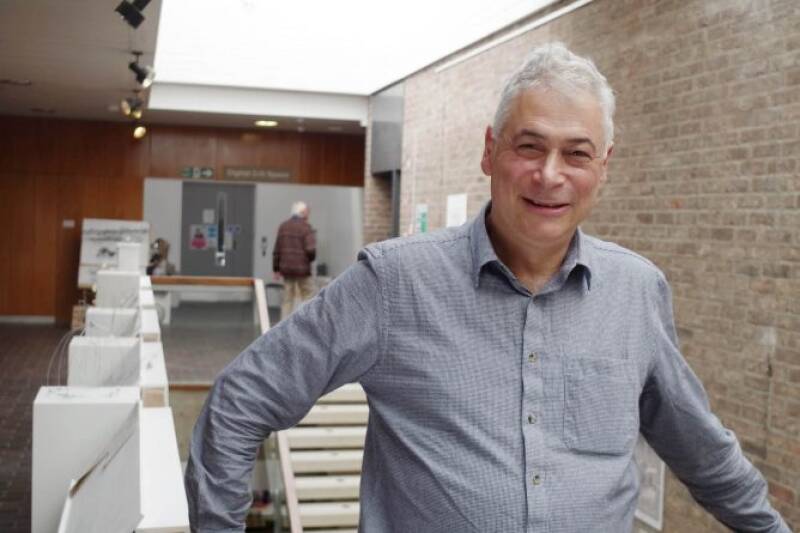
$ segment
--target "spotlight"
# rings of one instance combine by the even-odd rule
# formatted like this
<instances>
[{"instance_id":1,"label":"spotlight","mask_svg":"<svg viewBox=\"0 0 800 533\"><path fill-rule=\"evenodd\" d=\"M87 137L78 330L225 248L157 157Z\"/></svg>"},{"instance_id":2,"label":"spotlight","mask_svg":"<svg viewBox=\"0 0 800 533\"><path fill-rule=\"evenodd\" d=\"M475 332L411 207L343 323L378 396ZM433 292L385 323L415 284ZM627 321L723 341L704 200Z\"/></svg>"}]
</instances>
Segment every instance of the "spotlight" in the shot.
<instances>
[{"instance_id":1,"label":"spotlight","mask_svg":"<svg viewBox=\"0 0 800 533\"><path fill-rule=\"evenodd\" d=\"M143 101L137 96L123 98L120 103L120 109L125 116L135 119L140 119L143 111Z\"/></svg>"},{"instance_id":2,"label":"spotlight","mask_svg":"<svg viewBox=\"0 0 800 533\"><path fill-rule=\"evenodd\" d=\"M134 139L141 139L146 135L147 131L145 126L141 125L137 125L134 129L133 131L133 135Z\"/></svg>"},{"instance_id":3,"label":"spotlight","mask_svg":"<svg viewBox=\"0 0 800 533\"><path fill-rule=\"evenodd\" d=\"M135 57L135 60L129 63L129 69L135 73L137 82L141 84L142 88L148 88L153 82L155 76L155 72L151 66L139 66L139 59L142 53L142 52L135 51L133 53Z\"/></svg>"},{"instance_id":4,"label":"spotlight","mask_svg":"<svg viewBox=\"0 0 800 533\"><path fill-rule=\"evenodd\" d=\"M129 25L135 29L143 22L145 18L142 12L151 0L134 0L131 2L124 0L118 6L115 10Z\"/></svg>"},{"instance_id":5,"label":"spotlight","mask_svg":"<svg viewBox=\"0 0 800 533\"><path fill-rule=\"evenodd\" d=\"M253 124L258 127L274 127L278 125L278 122L274 120L258 120Z\"/></svg>"}]
</instances>

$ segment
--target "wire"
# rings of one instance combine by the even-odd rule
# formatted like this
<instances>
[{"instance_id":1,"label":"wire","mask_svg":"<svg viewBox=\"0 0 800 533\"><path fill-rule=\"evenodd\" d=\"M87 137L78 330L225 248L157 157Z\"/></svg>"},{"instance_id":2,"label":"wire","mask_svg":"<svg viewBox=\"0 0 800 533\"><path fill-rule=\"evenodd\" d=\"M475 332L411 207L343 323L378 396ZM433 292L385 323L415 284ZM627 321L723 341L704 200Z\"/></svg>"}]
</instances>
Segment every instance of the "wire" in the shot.
<instances>
[{"instance_id":1,"label":"wire","mask_svg":"<svg viewBox=\"0 0 800 533\"><path fill-rule=\"evenodd\" d=\"M54 361L58 358L60 361L60 356L64 349L64 346L68 344L74 336L79 334L84 330L81 328L77 328L75 329L70 329L62 336L51 354L45 376L45 386L51 386L50 380ZM55 385L61 384L59 382Z\"/></svg>"}]
</instances>

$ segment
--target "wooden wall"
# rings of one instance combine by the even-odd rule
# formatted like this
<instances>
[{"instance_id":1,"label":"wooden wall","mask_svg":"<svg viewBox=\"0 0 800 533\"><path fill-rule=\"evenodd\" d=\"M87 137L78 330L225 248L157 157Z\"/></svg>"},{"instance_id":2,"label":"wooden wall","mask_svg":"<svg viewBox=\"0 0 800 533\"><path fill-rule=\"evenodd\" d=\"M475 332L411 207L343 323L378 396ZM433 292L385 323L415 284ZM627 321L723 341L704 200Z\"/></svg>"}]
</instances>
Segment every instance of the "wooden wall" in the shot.
<instances>
[{"instance_id":1,"label":"wooden wall","mask_svg":"<svg viewBox=\"0 0 800 533\"><path fill-rule=\"evenodd\" d=\"M362 186L364 171L364 136L151 125L145 139L134 141L128 124L0 117L0 221L0 315L32 315L55 316L59 322L68 322L78 295L76 287L82 218L142 219L143 179L147 177L180 177L184 166L212 167L216 177L223 176L225 166L284 168L290 170L296 183ZM74 221L74 227L64 227L64 221Z\"/></svg>"}]
</instances>

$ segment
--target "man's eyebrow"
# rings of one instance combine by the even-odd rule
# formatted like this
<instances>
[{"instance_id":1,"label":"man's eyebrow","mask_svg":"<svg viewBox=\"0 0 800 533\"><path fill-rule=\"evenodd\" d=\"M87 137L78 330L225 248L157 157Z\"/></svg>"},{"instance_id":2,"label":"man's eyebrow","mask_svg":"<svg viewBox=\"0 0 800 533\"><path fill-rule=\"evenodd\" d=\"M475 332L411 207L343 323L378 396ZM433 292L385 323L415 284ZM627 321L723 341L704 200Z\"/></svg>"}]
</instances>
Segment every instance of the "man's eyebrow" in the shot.
<instances>
[{"instance_id":1,"label":"man's eyebrow","mask_svg":"<svg viewBox=\"0 0 800 533\"><path fill-rule=\"evenodd\" d=\"M592 140L586 137L579 137L575 138L570 138L566 140L570 144L580 144L585 143L590 144L593 150L597 151L596 147ZM540 140L548 140L547 137L533 130L526 129L522 129L518 134L518 136L531 136Z\"/></svg>"}]
</instances>

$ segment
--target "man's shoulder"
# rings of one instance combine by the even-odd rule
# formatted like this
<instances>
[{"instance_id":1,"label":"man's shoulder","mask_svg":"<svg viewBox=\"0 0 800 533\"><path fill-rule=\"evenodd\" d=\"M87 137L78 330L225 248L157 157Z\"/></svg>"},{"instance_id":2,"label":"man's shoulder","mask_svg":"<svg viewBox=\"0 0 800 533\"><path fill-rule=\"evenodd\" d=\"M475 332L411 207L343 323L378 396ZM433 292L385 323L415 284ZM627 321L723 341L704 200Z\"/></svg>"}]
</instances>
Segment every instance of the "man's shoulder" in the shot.
<instances>
[{"instance_id":1,"label":"man's shoulder","mask_svg":"<svg viewBox=\"0 0 800 533\"><path fill-rule=\"evenodd\" d=\"M456 248L460 245L464 245L468 242L469 236L464 226L460 227L439 229L429 233L424 233L390 239L369 244L363 248L359 254L359 259L367 259L396 260L413 259L422 263L425 259L433 259Z\"/></svg>"},{"instance_id":2,"label":"man's shoulder","mask_svg":"<svg viewBox=\"0 0 800 533\"><path fill-rule=\"evenodd\" d=\"M279 226L279 231L313 231L311 225L306 221L298 217L292 217L282 222Z\"/></svg>"},{"instance_id":3,"label":"man's shoulder","mask_svg":"<svg viewBox=\"0 0 800 533\"><path fill-rule=\"evenodd\" d=\"M649 259L642 255L618 244L610 241L606 241L596 237L584 234L582 242L586 249L587 254L591 257L593 266L603 271L611 271L617 273L621 273L649 279L663 279L664 275L660 268Z\"/></svg>"}]
</instances>

